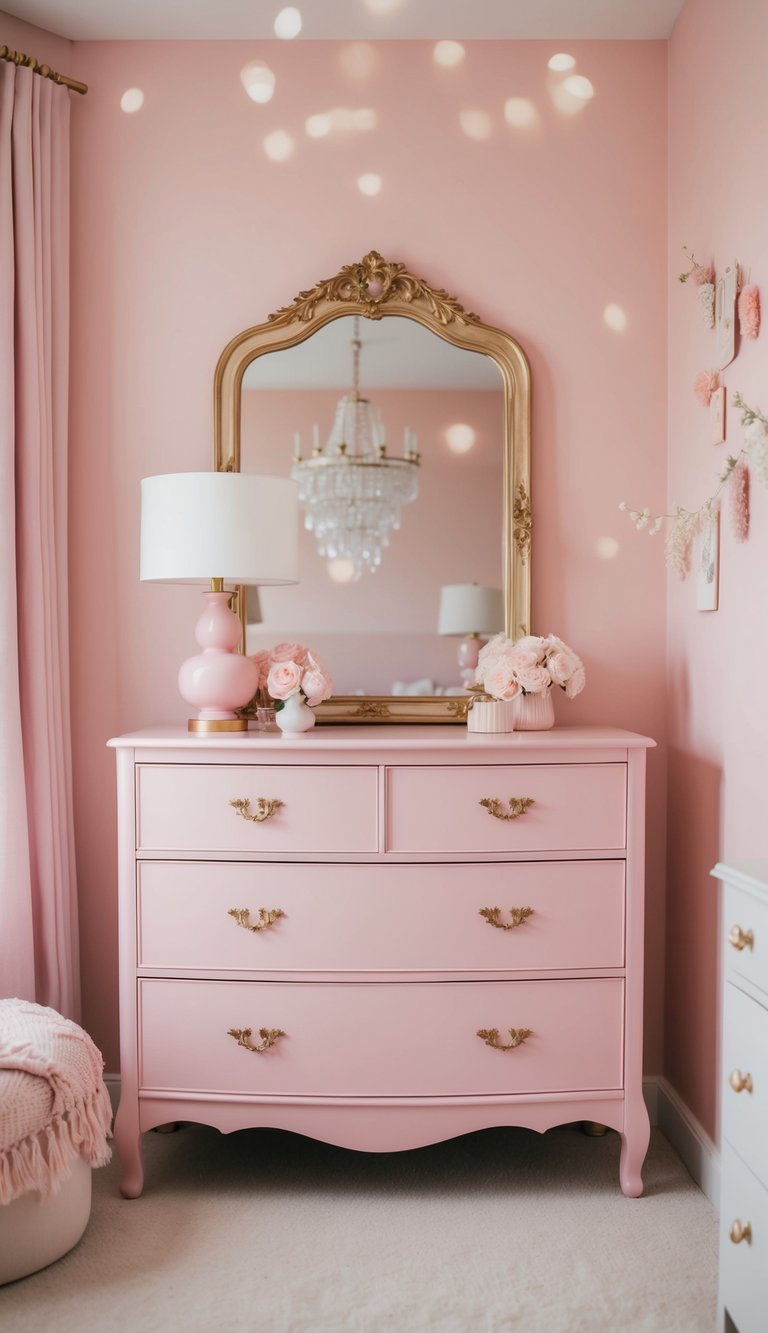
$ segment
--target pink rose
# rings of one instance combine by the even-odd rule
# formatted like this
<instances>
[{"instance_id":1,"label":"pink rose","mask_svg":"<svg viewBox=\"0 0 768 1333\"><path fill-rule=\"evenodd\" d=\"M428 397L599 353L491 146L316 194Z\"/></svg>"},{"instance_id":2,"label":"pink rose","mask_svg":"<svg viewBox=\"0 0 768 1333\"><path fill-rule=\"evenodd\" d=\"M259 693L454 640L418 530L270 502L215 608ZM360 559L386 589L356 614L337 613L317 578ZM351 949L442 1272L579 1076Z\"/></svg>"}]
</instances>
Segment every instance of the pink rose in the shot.
<instances>
[{"instance_id":1,"label":"pink rose","mask_svg":"<svg viewBox=\"0 0 768 1333\"><path fill-rule=\"evenodd\" d=\"M515 645L506 653L504 659L516 673L533 669L539 665L539 656L535 650L528 649Z\"/></svg>"},{"instance_id":2,"label":"pink rose","mask_svg":"<svg viewBox=\"0 0 768 1333\"><path fill-rule=\"evenodd\" d=\"M299 691L301 685L302 669L295 661L286 661L273 664L268 673L267 688L271 697L277 700L284 700Z\"/></svg>"},{"instance_id":3,"label":"pink rose","mask_svg":"<svg viewBox=\"0 0 768 1333\"><path fill-rule=\"evenodd\" d=\"M546 640L538 636L529 635L521 637L513 645L516 650L527 653L532 653L535 657L537 662L543 661L548 646Z\"/></svg>"},{"instance_id":4,"label":"pink rose","mask_svg":"<svg viewBox=\"0 0 768 1333\"><path fill-rule=\"evenodd\" d=\"M479 652L478 663L475 674L476 682L482 684L486 673L497 663L502 654L513 646L511 641L506 638L504 634L500 633L483 645Z\"/></svg>"},{"instance_id":5,"label":"pink rose","mask_svg":"<svg viewBox=\"0 0 768 1333\"><path fill-rule=\"evenodd\" d=\"M554 652L547 658L547 667L554 684L564 687L579 665L578 659L566 652Z\"/></svg>"},{"instance_id":6,"label":"pink rose","mask_svg":"<svg viewBox=\"0 0 768 1333\"><path fill-rule=\"evenodd\" d=\"M509 657L505 655L500 657L485 675L484 682L484 687L487 693L500 700L510 700L514 698L520 693L521 687L516 675L509 665Z\"/></svg>"},{"instance_id":7,"label":"pink rose","mask_svg":"<svg viewBox=\"0 0 768 1333\"><path fill-rule=\"evenodd\" d=\"M551 684L551 678L546 668L542 666L535 665L516 671L516 677L524 692L537 694L544 693Z\"/></svg>"},{"instance_id":8,"label":"pink rose","mask_svg":"<svg viewBox=\"0 0 768 1333\"><path fill-rule=\"evenodd\" d=\"M333 687L333 681L327 669L317 656L309 651L301 683L301 688L306 698L307 703L311 708L330 697Z\"/></svg>"},{"instance_id":9,"label":"pink rose","mask_svg":"<svg viewBox=\"0 0 768 1333\"><path fill-rule=\"evenodd\" d=\"M307 658L307 649L301 645L294 643L280 643L270 651L270 658L272 663L279 663L291 661L303 667Z\"/></svg>"},{"instance_id":10,"label":"pink rose","mask_svg":"<svg viewBox=\"0 0 768 1333\"><path fill-rule=\"evenodd\" d=\"M579 694L583 689L585 685L585 671L583 665L579 662L572 675L565 685L565 693L568 698L572 698Z\"/></svg>"},{"instance_id":11,"label":"pink rose","mask_svg":"<svg viewBox=\"0 0 768 1333\"><path fill-rule=\"evenodd\" d=\"M252 655L250 659L256 667L259 673L258 688L262 689L266 687L270 661L270 654L265 649Z\"/></svg>"}]
</instances>

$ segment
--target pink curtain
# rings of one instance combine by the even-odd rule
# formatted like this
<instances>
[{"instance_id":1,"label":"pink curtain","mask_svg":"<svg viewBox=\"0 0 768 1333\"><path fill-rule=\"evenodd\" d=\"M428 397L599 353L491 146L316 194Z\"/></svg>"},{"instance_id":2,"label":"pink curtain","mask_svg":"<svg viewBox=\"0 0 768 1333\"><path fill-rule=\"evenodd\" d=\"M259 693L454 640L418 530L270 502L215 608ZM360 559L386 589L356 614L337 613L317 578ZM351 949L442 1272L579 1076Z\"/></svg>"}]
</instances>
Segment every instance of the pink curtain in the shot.
<instances>
[{"instance_id":1,"label":"pink curtain","mask_svg":"<svg viewBox=\"0 0 768 1333\"><path fill-rule=\"evenodd\" d=\"M0 649L4 671L0 701L0 994L38 1000L75 1019L79 1017L79 972L71 776L67 578L67 445L69 290L69 91L11 63L0 62L0 511Z\"/></svg>"}]
</instances>

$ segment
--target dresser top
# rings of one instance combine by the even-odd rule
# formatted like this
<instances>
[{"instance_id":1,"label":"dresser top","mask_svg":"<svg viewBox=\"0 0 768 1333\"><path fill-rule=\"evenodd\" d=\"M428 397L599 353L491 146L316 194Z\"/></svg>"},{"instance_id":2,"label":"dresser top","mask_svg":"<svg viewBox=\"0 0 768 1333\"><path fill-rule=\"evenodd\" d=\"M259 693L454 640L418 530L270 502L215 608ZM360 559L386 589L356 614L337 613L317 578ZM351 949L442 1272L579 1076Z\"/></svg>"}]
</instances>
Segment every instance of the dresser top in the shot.
<instances>
[{"instance_id":1,"label":"dresser top","mask_svg":"<svg viewBox=\"0 0 768 1333\"><path fill-rule=\"evenodd\" d=\"M619 728L588 726L560 727L538 732L527 731L499 734L471 734L464 725L330 726L320 725L300 736L285 736L281 733L253 731L234 733L192 734L181 726L153 727L112 739L107 743L112 748L155 749L214 749L237 753L305 750L309 752L330 751L447 752L477 753L478 757L501 750L516 754L523 750L544 756L553 751L578 750L621 750L650 748L656 745L652 739Z\"/></svg>"}]
</instances>

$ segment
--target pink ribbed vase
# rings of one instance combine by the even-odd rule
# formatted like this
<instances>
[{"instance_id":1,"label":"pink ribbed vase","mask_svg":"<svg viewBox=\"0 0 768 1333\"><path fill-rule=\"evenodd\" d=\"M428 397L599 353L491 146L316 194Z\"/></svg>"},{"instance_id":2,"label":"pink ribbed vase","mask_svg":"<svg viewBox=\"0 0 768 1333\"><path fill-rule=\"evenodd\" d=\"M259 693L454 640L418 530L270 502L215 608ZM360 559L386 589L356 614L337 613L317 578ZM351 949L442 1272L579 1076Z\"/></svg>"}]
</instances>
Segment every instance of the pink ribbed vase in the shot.
<instances>
[{"instance_id":1,"label":"pink ribbed vase","mask_svg":"<svg viewBox=\"0 0 768 1333\"><path fill-rule=\"evenodd\" d=\"M527 730L545 730L553 727L555 722L554 707L551 687L543 693L531 693L518 695L514 700L515 710L515 717L514 726L516 731Z\"/></svg>"}]
</instances>

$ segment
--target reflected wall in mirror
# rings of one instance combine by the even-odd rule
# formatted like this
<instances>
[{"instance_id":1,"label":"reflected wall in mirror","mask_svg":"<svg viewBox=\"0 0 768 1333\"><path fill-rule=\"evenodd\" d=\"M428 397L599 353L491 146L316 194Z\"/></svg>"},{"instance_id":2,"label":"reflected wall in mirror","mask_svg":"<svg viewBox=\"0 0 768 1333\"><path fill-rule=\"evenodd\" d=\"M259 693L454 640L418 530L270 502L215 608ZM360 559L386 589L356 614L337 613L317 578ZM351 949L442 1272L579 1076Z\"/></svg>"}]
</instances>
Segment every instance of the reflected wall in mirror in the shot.
<instances>
[{"instance_id":1,"label":"reflected wall in mirror","mask_svg":"<svg viewBox=\"0 0 768 1333\"><path fill-rule=\"evenodd\" d=\"M463 721L467 699L457 656L460 639L437 632L442 587L470 583L503 590L504 621L496 627L514 635L528 631L530 602L529 375L524 353L510 336L484 325L451 298L374 253L308 292L264 324L237 336L221 356L215 382L215 466L271 475L301 475L305 517L312 524L320 472L323 492L343 490L343 503L330 506L330 532L302 531L299 585L250 593L249 606L260 608L245 630L248 653L284 640L307 642L328 662L337 694L318 710L320 720ZM385 534L378 565L369 533L354 549L334 539L334 523L356 524L364 507L347 494L351 484L381 498L392 473L414 479L400 485L399 524ZM371 423L355 443L348 410L346 429L338 429L340 399L353 395L358 368L360 399L369 401ZM370 451L359 470L345 465L362 448ZM358 406L351 415L364 418L367 409Z\"/></svg>"}]
</instances>

